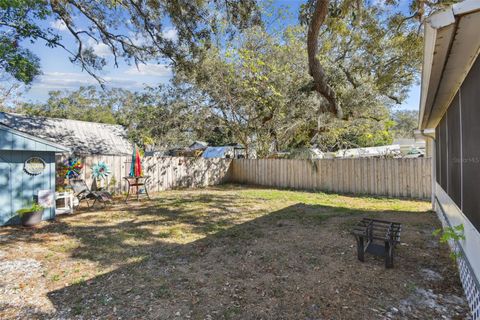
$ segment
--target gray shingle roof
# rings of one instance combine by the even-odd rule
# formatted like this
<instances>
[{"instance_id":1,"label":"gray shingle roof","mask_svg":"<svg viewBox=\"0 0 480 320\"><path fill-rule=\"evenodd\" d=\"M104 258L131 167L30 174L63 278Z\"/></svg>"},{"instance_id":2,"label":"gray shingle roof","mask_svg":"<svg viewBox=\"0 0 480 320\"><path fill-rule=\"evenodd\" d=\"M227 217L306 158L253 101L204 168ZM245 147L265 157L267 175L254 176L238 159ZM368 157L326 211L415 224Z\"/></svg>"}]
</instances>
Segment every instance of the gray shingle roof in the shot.
<instances>
[{"instance_id":1,"label":"gray shingle roof","mask_svg":"<svg viewBox=\"0 0 480 320\"><path fill-rule=\"evenodd\" d=\"M127 139L124 127L117 125L79 121L75 120L28 116L17 114L0 112L0 123L19 131L63 145L71 149L74 154L81 155L128 155L132 153L133 146Z\"/></svg>"}]
</instances>

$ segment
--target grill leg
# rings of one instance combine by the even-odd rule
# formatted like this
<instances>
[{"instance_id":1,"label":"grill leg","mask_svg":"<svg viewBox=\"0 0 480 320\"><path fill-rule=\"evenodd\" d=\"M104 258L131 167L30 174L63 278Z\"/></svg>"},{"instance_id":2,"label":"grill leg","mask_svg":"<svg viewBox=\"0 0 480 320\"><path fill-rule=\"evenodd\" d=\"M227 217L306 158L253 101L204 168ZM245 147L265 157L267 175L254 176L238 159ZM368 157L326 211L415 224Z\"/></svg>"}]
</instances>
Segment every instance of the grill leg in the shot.
<instances>
[{"instance_id":1,"label":"grill leg","mask_svg":"<svg viewBox=\"0 0 480 320\"><path fill-rule=\"evenodd\" d=\"M389 241L385 241L385 267L388 268L393 268L393 246Z\"/></svg>"},{"instance_id":2,"label":"grill leg","mask_svg":"<svg viewBox=\"0 0 480 320\"><path fill-rule=\"evenodd\" d=\"M144 188L146 195L149 200L151 200L149 195L148 192L147 184L145 182Z\"/></svg>"},{"instance_id":3,"label":"grill leg","mask_svg":"<svg viewBox=\"0 0 480 320\"><path fill-rule=\"evenodd\" d=\"M129 185L127 190L127 194L125 199L125 203L127 203L129 197L130 191L130 185Z\"/></svg>"},{"instance_id":4,"label":"grill leg","mask_svg":"<svg viewBox=\"0 0 480 320\"><path fill-rule=\"evenodd\" d=\"M364 238L360 236L358 236L356 237L357 243L357 252L358 260L361 260L359 261L364 262Z\"/></svg>"}]
</instances>

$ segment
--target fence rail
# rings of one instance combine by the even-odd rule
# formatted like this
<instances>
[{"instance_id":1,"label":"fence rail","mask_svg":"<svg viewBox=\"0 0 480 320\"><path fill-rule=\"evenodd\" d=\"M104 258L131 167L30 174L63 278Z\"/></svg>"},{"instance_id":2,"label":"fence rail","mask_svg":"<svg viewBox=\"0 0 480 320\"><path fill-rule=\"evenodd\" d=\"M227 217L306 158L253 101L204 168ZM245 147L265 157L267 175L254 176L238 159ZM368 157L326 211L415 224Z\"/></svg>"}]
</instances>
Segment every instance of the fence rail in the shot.
<instances>
[{"instance_id":1,"label":"fence rail","mask_svg":"<svg viewBox=\"0 0 480 320\"><path fill-rule=\"evenodd\" d=\"M375 159L362 158L358 159L332 159L312 160L266 159L234 159L228 181L232 182L281 188L327 191L326 192L346 193L425 199L431 196L431 158L391 159Z\"/></svg>"}]
</instances>

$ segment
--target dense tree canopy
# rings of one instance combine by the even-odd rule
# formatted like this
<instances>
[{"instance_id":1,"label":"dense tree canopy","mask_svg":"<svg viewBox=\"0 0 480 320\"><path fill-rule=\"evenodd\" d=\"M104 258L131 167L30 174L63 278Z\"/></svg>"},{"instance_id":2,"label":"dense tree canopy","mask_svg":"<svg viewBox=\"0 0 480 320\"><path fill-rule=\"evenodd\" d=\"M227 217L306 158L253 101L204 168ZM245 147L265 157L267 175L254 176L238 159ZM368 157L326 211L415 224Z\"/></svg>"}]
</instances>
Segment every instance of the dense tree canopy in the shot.
<instances>
[{"instance_id":1,"label":"dense tree canopy","mask_svg":"<svg viewBox=\"0 0 480 320\"><path fill-rule=\"evenodd\" d=\"M149 88L142 92L132 92L120 89L112 89L100 90L94 87L83 87L75 91L53 91L49 93L49 99L44 103L30 103L22 104L13 109L6 108L0 109L4 111L13 111L30 115L98 122L110 124L120 124L126 127L130 139L138 145L144 148L162 148L183 147L189 145L193 140L201 139L215 145L226 143L233 141L228 130L219 130L219 123L202 109L196 105L197 98L192 90L184 86L174 85Z\"/></svg>"},{"instance_id":2,"label":"dense tree canopy","mask_svg":"<svg viewBox=\"0 0 480 320\"><path fill-rule=\"evenodd\" d=\"M81 87L79 90L70 92L60 91L53 91L49 92L49 99L43 104L39 104L27 103L16 109L16 111L35 116L40 116L60 118L114 124L118 122L115 116L115 112L122 107L131 93L120 89L115 89L104 91L95 89L94 87Z\"/></svg>"},{"instance_id":3,"label":"dense tree canopy","mask_svg":"<svg viewBox=\"0 0 480 320\"><path fill-rule=\"evenodd\" d=\"M387 144L392 140L388 130L390 126L388 110L385 105L381 104L382 96L364 87L355 89L346 87L348 82L337 82L336 87L344 92L340 97L352 115L350 121L335 120L323 114L323 100L306 88L310 82L309 75L303 71L307 68L305 35L300 27L286 29L277 36L270 35L260 28L251 29L238 41L228 43L224 50L214 46L208 51L202 63L197 66L195 77L177 75L177 81L190 83L201 99L196 104L205 109L222 124L231 131L236 141L256 150L261 157L282 150L316 145L325 150L333 150L343 147ZM358 72L352 71L356 77Z\"/></svg>"},{"instance_id":4,"label":"dense tree canopy","mask_svg":"<svg viewBox=\"0 0 480 320\"><path fill-rule=\"evenodd\" d=\"M22 45L25 40L42 41L53 47L61 47L69 52L72 62L79 64L95 78L106 63L104 58L96 56L91 43L103 43L112 52L115 65L121 58L130 63L159 62L172 64L174 75L171 84L138 92L116 89L101 91L91 87L72 92L52 92L46 104L26 104L17 110L31 114L122 124L128 128L131 139L142 146L153 145L160 147L185 145L195 139L202 139L214 144L241 143L263 157L278 151L315 146L327 151L348 147L372 146L390 143L394 136L407 136L411 126L410 114L395 113L392 121L392 107L403 102L411 85L418 81L422 46L420 28L422 20L433 10L449 3L411 0L409 12L397 10L398 1L306 0L299 14L299 24L282 25L282 13L261 1L206 1L127 1L62 1L0 0L0 69L18 80L28 84L41 72L38 59ZM76 41L74 49L65 45L64 39L44 22L53 20L64 25ZM175 40L165 36L166 21L179 33Z\"/></svg>"},{"instance_id":5,"label":"dense tree canopy","mask_svg":"<svg viewBox=\"0 0 480 320\"><path fill-rule=\"evenodd\" d=\"M0 0L0 67L3 71L11 74L18 80L28 84L40 73L38 58L22 44L26 41L49 46L62 48L69 54L71 62L79 65L89 74L101 81L98 73L106 64L105 59L95 54L92 44L104 44L114 56L114 65L118 64L119 59L124 59L129 63L143 63L149 61L168 61L177 67L186 68L202 56L199 44L208 45L212 31L216 29L221 21L228 22L227 33L231 36L239 29L243 29L260 22L256 0L231 0L227 1L209 0L196 1L180 0L139 1L133 0L68 0L64 1L50 0ZM75 43L73 47L69 46L60 33L45 22L55 22L63 25L74 39ZM177 32L177 36L174 40L165 33L167 20Z\"/></svg>"}]
</instances>

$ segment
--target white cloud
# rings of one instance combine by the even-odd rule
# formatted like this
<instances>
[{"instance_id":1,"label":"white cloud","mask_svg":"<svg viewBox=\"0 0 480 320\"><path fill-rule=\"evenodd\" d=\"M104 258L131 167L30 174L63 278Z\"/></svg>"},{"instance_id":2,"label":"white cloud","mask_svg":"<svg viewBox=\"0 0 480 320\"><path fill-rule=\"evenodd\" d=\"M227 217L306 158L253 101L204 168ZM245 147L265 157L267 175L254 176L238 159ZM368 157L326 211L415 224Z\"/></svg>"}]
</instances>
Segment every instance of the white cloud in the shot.
<instances>
[{"instance_id":1,"label":"white cloud","mask_svg":"<svg viewBox=\"0 0 480 320\"><path fill-rule=\"evenodd\" d=\"M48 92L55 90L76 90L82 86L94 86L98 88L100 87L98 82L92 77L86 73L74 72L45 72L35 80L30 89L26 91L24 95L22 95L24 101L46 101L48 98ZM169 77L148 77L142 75L137 72L134 75L125 73L113 76L104 76L105 84L107 88L122 88L133 91L143 90L146 85L154 86L160 83L166 83L169 79Z\"/></svg>"},{"instance_id":2,"label":"white cloud","mask_svg":"<svg viewBox=\"0 0 480 320\"><path fill-rule=\"evenodd\" d=\"M113 56L113 54L110 49L107 45L101 42L97 43L97 42L90 38L88 41L88 45L92 48L95 54L99 56L104 58L106 57Z\"/></svg>"},{"instance_id":3,"label":"white cloud","mask_svg":"<svg viewBox=\"0 0 480 320\"><path fill-rule=\"evenodd\" d=\"M57 20L50 22L50 27L51 27L60 31L65 31L67 30L67 26L65 24L63 20L57 19Z\"/></svg>"},{"instance_id":4,"label":"white cloud","mask_svg":"<svg viewBox=\"0 0 480 320\"><path fill-rule=\"evenodd\" d=\"M56 72L46 72L38 78L35 82L34 86L40 87L48 89L56 89L73 88L83 86L95 85L96 83L95 79L85 74L78 73Z\"/></svg>"},{"instance_id":5,"label":"white cloud","mask_svg":"<svg viewBox=\"0 0 480 320\"><path fill-rule=\"evenodd\" d=\"M128 35L133 44L137 46L142 46L147 44L148 43L149 43L147 39L140 33L138 33L130 32Z\"/></svg>"},{"instance_id":6,"label":"white cloud","mask_svg":"<svg viewBox=\"0 0 480 320\"><path fill-rule=\"evenodd\" d=\"M99 56L104 57L112 56L113 54L110 49L106 44L102 43L97 43L99 44L95 44L92 46L95 53L96 54Z\"/></svg>"},{"instance_id":7,"label":"white cloud","mask_svg":"<svg viewBox=\"0 0 480 320\"><path fill-rule=\"evenodd\" d=\"M175 41L178 39L178 33L176 29L174 28L170 28L165 30L162 32L163 37L170 40Z\"/></svg>"},{"instance_id":8,"label":"white cloud","mask_svg":"<svg viewBox=\"0 0 480 320\"><path fill-rule=\"evenodd\" d=\"M134 45L139 46L147 46L152 45L152 40L149 36L145 36L143 35L139 32L137 33L133 32L129 32L129 34L128 35ZM176 29L174 28L168 28L162 31L162 36L166 39L170 40L175 41L178 39L178 33Z\"/></svg>"},{"instance_id":9,"label":"white cloud","mask_svg":"<svg viewBox=\"0 0 480 320\"><path fill-rule=\"evenodd\" d=\"M172 74L170 67L166 65L161 64L157 64L149 63L147 64L139 64L137 69L137 66L133 66L125 72L125 74L130 75L137 76L141 75L142 76L147 76L166 77L170 77Z\"/></svg>"},{"instance_id":10,"label":"white cloud","mask_svg":"<svg viewBox=\"0 0 480 320\"><path fill-rule=\"evenodd\" d=\"M32 88L48 90L76 89L82 86L98 86L99 84L93 77L85 73L63 72L46 72L35 81ZM108 87L138 88L142 88L143 84L140 82L132 79L116 77L104 77L105 83Z\"/></svg>"}]
</instances>

